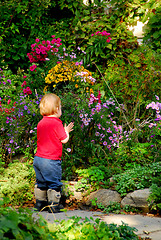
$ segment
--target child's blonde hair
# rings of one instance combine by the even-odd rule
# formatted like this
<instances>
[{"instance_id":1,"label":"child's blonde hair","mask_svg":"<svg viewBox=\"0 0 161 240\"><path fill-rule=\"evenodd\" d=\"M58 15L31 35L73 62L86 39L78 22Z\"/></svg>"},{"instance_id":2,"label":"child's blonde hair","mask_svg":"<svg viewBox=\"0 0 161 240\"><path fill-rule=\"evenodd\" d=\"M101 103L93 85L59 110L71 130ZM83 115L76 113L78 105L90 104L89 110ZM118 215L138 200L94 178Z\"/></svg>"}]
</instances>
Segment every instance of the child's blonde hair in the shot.
<instances>
[{"instance_id":1,"label":"child's blonde hair","mask_svg":"<svg viewBox=\"0 0 161 240\"><path fill-rule=\"evenodd\" d=\"M53 114L57 113L58 108L59 109L61 102L60 98L56 95L52 93L48 93L44 95L41 100L39 105L40 109L40 114L43 116L53 115Z\"/></svg>"}]
</instances>

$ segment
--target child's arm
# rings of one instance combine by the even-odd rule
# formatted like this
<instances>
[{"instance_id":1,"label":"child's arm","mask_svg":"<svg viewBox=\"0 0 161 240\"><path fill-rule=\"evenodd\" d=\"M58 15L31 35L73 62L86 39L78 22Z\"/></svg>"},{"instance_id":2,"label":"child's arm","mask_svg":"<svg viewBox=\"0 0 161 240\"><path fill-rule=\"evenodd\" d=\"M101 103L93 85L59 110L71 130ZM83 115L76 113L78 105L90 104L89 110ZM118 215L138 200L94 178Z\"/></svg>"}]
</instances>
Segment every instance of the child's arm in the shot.
<instances>
[{"instance_id":1,"label":"child's arm","mask_svg":"<svg viewBox=\"0 0 161 240\"><path fill-rule=\"evenodd\" d=\"M72 121L67 127L65 123L64 128L67 135L67 138L63 139L65 140L60 141L65 144L66 143L68 142L69 138L69 132L73 131L74 129L73 130L74 124Z\"/></svg>"}]
</instances>

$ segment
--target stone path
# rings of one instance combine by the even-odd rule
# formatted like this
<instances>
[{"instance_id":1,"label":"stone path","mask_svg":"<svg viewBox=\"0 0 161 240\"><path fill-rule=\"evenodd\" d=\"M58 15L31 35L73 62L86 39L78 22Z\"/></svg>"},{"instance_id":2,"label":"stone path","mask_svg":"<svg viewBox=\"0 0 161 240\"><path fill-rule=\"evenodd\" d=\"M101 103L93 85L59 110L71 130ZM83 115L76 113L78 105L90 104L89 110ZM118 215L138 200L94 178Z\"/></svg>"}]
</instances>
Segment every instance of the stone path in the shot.
<instances>
[{"instance_id":1,"label":"stone path","mask_svg":"<svg viewBox=\"0 0 161 240\"><path fill-rule=\"evenodd\" d=\"M36 213L33 214L36 219L39 215L39 214L43 216L46 220L47 221L51 223L55 221L55 220L59 220L60 221L64 219L66 220L70 217L75 216L81 217L83 221L87 216L90 219L91 216L94 220L97 218L107 223L107 224L114 223L121 226L122 222L123 222L127 224L131 227L135 227L138 231L135 233L139 236L146 239L157 240L161 240L161 218L157 217L152 217L140 215L133 215L113 214L105 214L100 212L96 212L79 210L70 210L66 212L67 213L63 212L54 214L46 212Z\"/></svg>"}]
</instances>

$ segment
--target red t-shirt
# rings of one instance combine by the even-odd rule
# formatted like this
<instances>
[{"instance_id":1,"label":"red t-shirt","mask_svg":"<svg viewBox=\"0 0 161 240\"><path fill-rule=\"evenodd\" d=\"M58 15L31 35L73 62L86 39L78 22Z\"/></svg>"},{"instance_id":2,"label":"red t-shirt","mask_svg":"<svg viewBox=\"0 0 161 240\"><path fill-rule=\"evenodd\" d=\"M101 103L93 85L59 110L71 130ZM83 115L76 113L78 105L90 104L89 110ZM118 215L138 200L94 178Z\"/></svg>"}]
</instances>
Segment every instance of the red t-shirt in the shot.
<instances>
[{"instance_id":1,"label":"red t-shirt","mask_svg":"<svg viewBox=\"0 0 161 240\"><path fill-rule=\"evenodd\" d=\"M39 157L55 160L61 160L62 152L62 145L61 140L63 140L68 137L64 129L62 122L59 118L53 117L44 116L42 120L41 119L37 126L37 151L35 155Z\"/></svg>"}]
</instances>

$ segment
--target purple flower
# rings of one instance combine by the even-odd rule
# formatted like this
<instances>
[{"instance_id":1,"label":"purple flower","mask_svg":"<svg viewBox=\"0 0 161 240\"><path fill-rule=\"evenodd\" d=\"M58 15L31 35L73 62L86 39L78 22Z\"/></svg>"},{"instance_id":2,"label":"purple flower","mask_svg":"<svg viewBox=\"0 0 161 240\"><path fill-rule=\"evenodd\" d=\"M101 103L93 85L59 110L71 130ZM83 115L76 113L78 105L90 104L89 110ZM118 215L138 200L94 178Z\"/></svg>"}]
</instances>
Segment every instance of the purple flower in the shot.
<instances>
[{"instance_id":1,"label":"purple flower","mask_svg":"<svg viewBox=\"0 0 161 240\"><path fill-rule=\"evenodd\" d=\"M7 83L8 81L11 85L11 80L9 79L7 79Z\"/></svg>"},{"instance_id":2,"label":"purple flower","mask_svg":"<svg viewBox=\"0 0 161 240\"><path fill-rule=\"evenodd\" d=\"M26 110L29 108L25 105L24 108Z\"/></svg>"},{"instance_id":3,"label":"purple flower","mask_svg":"<svg viewBox=\"0 0 161 240\"><path fill-rule=\"evenodd\" d=\"M8 153L11 153L11 148L8 148Z\"/></svg>"},{"instance_id":4,"label":"purple flower","mask_svg":"<svg viewBox=\"0 0 161 240\"><path fill-rule=\"evenodd\" d=\"M155 94L156 100L160 101L159 100L159 97L156 95Z\"/></svg>"},{"instance_id":5,"label":"purple flower","mask_svg":"<svg viewBox=\"0 0 161 240\"><path fill-rule=\"evenodd\" d=\"M71 152L71 148L67 148L67 152Z\"/></svg>"}]
</instances>

